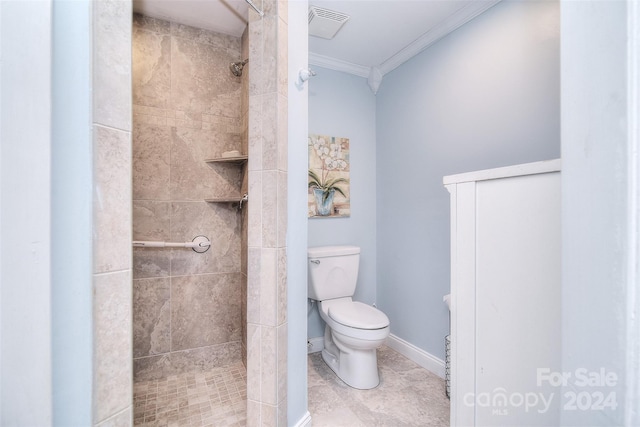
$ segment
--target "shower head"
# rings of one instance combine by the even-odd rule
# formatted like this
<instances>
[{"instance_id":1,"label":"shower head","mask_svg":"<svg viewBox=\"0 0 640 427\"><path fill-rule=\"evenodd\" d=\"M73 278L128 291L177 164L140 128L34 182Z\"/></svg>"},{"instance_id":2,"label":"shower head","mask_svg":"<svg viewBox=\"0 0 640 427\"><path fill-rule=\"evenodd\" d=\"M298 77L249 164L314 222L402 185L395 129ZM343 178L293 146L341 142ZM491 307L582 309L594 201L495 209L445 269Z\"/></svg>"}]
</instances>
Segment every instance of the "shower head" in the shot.
<instances>
[{"instance_id":1,"label":"shower head","mask_svg":"<svg viewBox=\"0 0 640 427\"><path fill-rule=\"evenodd\" d=\"M232 62L230 65L230 69L233 75L237 76L238 77L242 76L242 72L245 65L246 64L248 63L249 59L245 59L244 61L238 62Z\"/></svg>"}]
</instances>

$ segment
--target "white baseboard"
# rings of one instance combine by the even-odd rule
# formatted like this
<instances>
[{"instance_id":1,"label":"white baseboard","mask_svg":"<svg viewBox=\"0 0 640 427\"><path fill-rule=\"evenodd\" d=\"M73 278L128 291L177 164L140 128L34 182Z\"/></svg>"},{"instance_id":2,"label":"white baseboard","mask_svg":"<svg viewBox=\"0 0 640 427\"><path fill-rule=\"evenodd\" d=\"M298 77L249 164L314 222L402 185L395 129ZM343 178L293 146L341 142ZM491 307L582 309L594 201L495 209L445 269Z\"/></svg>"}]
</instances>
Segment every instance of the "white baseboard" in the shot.
<instances>
[{"instance_id":1,"label":"white baseboard","mask_svg":"<svg viewBox=\"0 0 640 427\"><path fill-rule=\"evenodd\" d=\"M311 414L307 411L303 416L293 427L311 427Z\"/></svg>"},{"instance_id":2,"label":"white baseboard","mask_svg":"<svg viewBox=\"0 0 640 427\"><path fill-rule=\"evenodd\" d=\"M317 338L312 338L308 339L308 353L313 353L322 351L324 348L324 338L322 337L315 337Z\"/></svg>"},{"instance_id":3,"label":"white baseboard","mask_svg":"<svg viewBox=\"0 0 640 427\"><path fill-rule=\"evenodd\" d=\"M426 369L444 379L445 375L445 362L442 360L419 348L408 342L392 334L390 334L386 341L386 345L395 350L425 369Z\"/></svg>"}]
</instances>

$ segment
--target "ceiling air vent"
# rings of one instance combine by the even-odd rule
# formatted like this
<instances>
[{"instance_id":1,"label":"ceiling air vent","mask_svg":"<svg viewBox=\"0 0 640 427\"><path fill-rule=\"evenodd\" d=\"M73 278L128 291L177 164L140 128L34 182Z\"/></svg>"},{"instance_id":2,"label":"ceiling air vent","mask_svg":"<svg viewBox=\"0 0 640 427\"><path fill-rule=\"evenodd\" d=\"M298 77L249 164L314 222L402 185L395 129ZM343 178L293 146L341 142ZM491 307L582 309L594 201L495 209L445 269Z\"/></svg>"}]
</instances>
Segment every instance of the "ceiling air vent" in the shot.
<instances>
[{"instance_id":1,"label":"ceiling air vent","mask_svg":"<svg viewBox=\"0 0 640 427\"><path fill-rule=\"evenodd\" d=\"M340 29L349 19L349 15L327 9L314 6L309 7L308 23L309 35L319 37L326 39L332 39Z\"/></svg>"}]
</instances>

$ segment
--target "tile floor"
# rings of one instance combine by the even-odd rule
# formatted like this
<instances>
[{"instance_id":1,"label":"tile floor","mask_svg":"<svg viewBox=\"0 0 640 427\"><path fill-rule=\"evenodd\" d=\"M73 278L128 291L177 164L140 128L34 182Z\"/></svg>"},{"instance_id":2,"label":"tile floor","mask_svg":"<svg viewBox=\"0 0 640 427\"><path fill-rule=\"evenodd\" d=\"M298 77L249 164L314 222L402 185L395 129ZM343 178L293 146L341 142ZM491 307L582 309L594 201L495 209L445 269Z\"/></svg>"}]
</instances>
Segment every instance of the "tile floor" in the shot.
<instances>
[{"instance_id":1,"label":"tile floor","mask_svg":"<svg viewBox=\"0 0 640 427\"><path fill-rule=\"evenodd\" d=\"M449 425L449 400L445 397L445 381L388 347L384 346L378 350L378 360L381 382L377 388L370 390L356 390L343 383L323 361L319 352L308 355L308 375L309 409L314 427L368 427L377 426L392 427L413 426L444 427ZM178 427L197 426L244 427L246 423L246 371L242 362L230 366L199 373L188 373L159 380L141 382L134 384L134 425L141 427Z\"/></svg>"},{"instance_id":2,"label":"tile floor","mask_svg":"<svg viewBox=\"0 0 640 427\"><path fill-rule=\"evenodd\" d=\"M163 379L134 383L134 425L142 427L176 427L199 426L242 427L246 425L246 371L244 365L240 362L233 365L201 372L176 375Z\"/></svg>"},{"instance_id":3,"label":"tile floor","mask_svg":"<svg viewBox=\"0 0 640 427\"><path fill-rule=\"evenodd\" d=\"M308 365L309 409L314 427L359 427L383 426L388 427L415 426L449 426L449 401L446 397L444 380L424 369L389 347L383 346L378 351L378 361L381 383L377 388L370 390L358 390L351 388L341 381L322 360L321 353L309 354Z\"/></svg>"}]
</instances>

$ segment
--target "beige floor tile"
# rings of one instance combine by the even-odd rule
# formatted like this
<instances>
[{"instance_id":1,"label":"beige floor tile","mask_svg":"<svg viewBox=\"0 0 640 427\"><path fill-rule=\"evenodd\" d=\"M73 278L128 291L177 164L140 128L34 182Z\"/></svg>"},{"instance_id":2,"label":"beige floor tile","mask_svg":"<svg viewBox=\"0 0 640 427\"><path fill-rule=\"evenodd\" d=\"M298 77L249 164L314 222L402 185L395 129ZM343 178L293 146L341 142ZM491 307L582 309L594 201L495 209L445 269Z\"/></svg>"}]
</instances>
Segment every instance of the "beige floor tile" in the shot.
<instances>
[{"instance_id":1,"label":"beige floor tile","mask_svg":"<svg viewBox=\"0 0 640 427\"><path fill-rule=\"evenodd\" d=\"M449 401L445 395L445 385L443 380L390 348L384 346L378 350L378 365L380 376L380 385L372 390L358 390L350 387L340 380L323 361L320 353L315 353L308 356L309 383L309 410L312 416L313 427L336 426L377 426L390 427L413 426L443 427L449 425Z\"/></svg>"}]
</instances>

